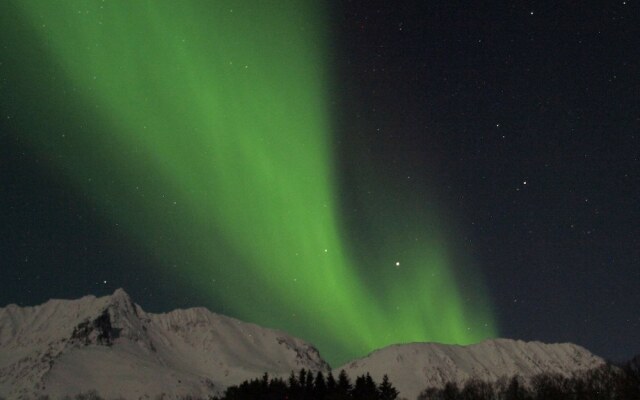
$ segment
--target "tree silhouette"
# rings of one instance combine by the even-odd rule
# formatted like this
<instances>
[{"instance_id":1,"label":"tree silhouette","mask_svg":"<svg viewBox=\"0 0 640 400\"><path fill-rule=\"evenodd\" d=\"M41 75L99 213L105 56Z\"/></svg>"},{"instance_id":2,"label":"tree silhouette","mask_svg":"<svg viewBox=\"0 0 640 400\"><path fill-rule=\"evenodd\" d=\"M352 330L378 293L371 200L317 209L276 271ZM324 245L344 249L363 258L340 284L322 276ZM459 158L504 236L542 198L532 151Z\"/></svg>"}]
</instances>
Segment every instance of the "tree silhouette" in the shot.
<instances>
[{"instance_id":1,"label":"tree silhouette","mask_svg":"<svg viewBox=\"0 0 640 400\"><path fill-rule=\"evenodd\" d=\"M526 392L522 385L521 385L519 376L516 375L511 378L504 394L504 400L526 400Z\"/></svg>"},{"instance_id":2,"label":"tree silhouette","mask_svg":"<svg viewBox=\"0 0 640 400\"><path fill-rule=\"evenodd\" d=\"M328 392L333 392L336 390L337 384L337 383L331 371L330 371L327 376L327 388Z\"/></svg>"},{"instance_id":3,"label":"tree silhouette","mask_svg":"<svg viewBox=\"0 0 640 400\"><path fill-rule=\"evenodd\" d=\"M399 393L391 384L389 381L388 375L384 374L382 382L379 387L380 399L383 400L395 400Z\"/></svg>"},{"instance_id":4,"label":"tree silhouette","mask_svg":"<svg viewBox=\"0 0 640 400\"><path fill-rule=\"evenodd\" d=\"M341 370L340 374L339 374L335 392L337 399L349 399L352 389L352 385L348 376L344 370Z\"/></svg>"},{"instance_id":5,"label":"tree silhouette","mask_svg":"<svg viewBox=\"0 0 640 400\"><path fill-rule=\"evenodd\" d=\"M314 387L313 392L313 398L315 399L324 400L327 393L327 385L325 381L324 374L320 371L318 371L315 378L313 386Z\"/></svg>"},{"instance_id":6,"label":"tree silhouette","mask_svg":"<svg viewBox=\"0 0 640 400\"><path fill-rule=\"evenodd\" d=\"M289 400L299 400L301 397L302 388L300 384L293 371L292 371L289 377L288 382L288 388Z\"/></svg>"},{"instance_id":7,"label":"tree silhouette","mask_svg":"<svg viewBox=\"0 0 640 400\"><path fill-rule=\"evenodd\" d=\"M259 379L255 379L227 388L222 398L214 398L214 400L395 400L398 394L397 390L391 385L387 376L385 376L379 387L369 374L358 376L354 387L345 371L341 371L336 382L330 371L326 378L321 370L314 375L312 371L301 369L297 375L292 371L286 383L282 378L270 379L266 373Z\"/></svg>"},{"instance_id":8,"label":"tree silhouette","mask_svg":"<svg viewBox=\"0 0 640 400\"><path fill-rule=\"evenodd\" d=\"M442 396L443 400L458 400L460 397L460 391L456 382L449 382L447 383L446 383L444 388L442 392Z\"/></svg>"},{"instance_id":9,"label":"tree silhouette","mask_svg":"<svg viewBox=\"0 0 640 400\"><path fill-rule=\"evenodd\" d=\"M455 382L448 383L442 388L427 388L419 395L418 400L482 400L486 399L497 400L640 400L640 371L624 365L622 368L605 364L598 368L574 374L570 377L554 374L543 373L532 377L527 383L521 378L517 376L492 382L473 380L468 381L460 391Z\"/></svg>"}]
</instances>

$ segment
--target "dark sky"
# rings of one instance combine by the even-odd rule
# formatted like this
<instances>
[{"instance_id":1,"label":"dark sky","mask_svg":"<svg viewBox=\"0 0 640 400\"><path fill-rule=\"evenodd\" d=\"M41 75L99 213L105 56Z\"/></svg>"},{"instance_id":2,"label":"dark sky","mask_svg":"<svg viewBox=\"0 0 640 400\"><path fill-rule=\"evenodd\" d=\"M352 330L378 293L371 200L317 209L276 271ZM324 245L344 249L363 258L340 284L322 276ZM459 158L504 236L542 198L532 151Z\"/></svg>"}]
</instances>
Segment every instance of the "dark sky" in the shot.
<instances>
[{"instance_id":1,"label":"dark sky","mask_svg":"<svg viewBox=\"0 0 640 400\"><path fill-rule=\"evenodd\" d=\"M640 12L637 1L603 2L596 6L582 2L552 2L345 1L334 4L331 16L335 79L337 144L347 211L363 188L357 186L359 154L365 152L385 177L390 190L427 192L445 207L455 225L461 249L475 259L485 280L502 337L577 343L604 357L621 360L640 352ZM11 72L0 68L2 120L0 126L0 303L36 304L52 297L76 297L87 293L104 294L125 283L135 300L159 311L201 303L199 296L186 297L168 282L148 281L137 266L153 263L152 257L129 241L123 232L109 223L85 196L68 190L64 179L38 154L26 147L8 117L22 99L2 88L10 87Z\"/></svg>"},{"instance_id":2,"label":"dark sky","mask_svg":"<svg viewBox=\"0 0 640 400\"><path fill-rule=\"evenodd\" d=\"M337 61L345 83L344 131L359 145L364 144L392 169L397 183L408 177L429 182L453 211L462 227L466 247L481 264L500 323L500 335L514 338L576 342L601 355L619 359L640 351L640 16L637 2L604 2L595 6L580 2L537 3L533 2L373 2L344 2L338 21L343 48Z\"/></svg>"}]
</instances>

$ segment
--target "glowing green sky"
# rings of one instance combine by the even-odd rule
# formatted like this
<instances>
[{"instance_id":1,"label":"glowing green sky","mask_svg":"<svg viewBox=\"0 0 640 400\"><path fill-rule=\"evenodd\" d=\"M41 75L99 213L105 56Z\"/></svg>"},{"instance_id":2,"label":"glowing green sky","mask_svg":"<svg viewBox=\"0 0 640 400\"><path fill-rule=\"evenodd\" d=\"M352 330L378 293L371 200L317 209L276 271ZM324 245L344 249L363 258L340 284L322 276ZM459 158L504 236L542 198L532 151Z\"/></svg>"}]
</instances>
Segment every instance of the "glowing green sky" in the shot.
<instances>
[{"instance_id":1,"label":"glowing green sky","mask_svg":"<svg viewBox=\"0 0 640 400\"><path fill-rule=\"evenodd\" d=\"M178 285L187 281L210 299L212 309L267 326L280 328L315 343L325 358L335 365L388 344L412 341L473 342L495 335L494 323L480 283L466 284L459 277L473 272L453 263L455 249L438 229L437 210L419 210L400 193L370 200L370 229L366 242L378 244L368 252L357 246L344 219L334 153L335 139L330 108L329 88L336 87L328 65L330 45L324 11L309 1L61 1L16 1L53 61L49 71L62 70L67 81L65 98L72 96L82 109L70 103L68 113L47 128L25 133L40 151L53 155L55 166L77 190L86 193L105 216L158 259L157 270L149 271L150 279L168 277ZM376 213L376 207L394 207L394 211L381 216ZM53 73L38 80L56 79Z\"/></svg>"}]
</instances>

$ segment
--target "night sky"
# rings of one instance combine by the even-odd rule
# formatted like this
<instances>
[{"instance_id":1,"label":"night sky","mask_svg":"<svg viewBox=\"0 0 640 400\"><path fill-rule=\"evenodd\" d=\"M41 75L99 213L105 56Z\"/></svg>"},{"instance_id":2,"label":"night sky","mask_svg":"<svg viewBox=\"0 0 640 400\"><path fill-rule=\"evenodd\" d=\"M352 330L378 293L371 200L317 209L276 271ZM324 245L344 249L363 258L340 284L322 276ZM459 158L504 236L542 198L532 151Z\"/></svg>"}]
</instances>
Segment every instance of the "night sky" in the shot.
<instances>
[{"instance_id":1,"label":"night sky","mask_svg":"<svg viewBox=\"0 0 640 400\"><path fill-rule=\"evenodd\" d=\"M640 351L640 10L636 1L546 4L530 2L484 4L452 1L396 1L328 2L326 7L304 0L189 2L68 1L61 3L29 0L1 2L0 16L0 304L38 305L50 298L75 298L88 294L105 295L122 286L146 311L158 312L193 305L283 330L313 342L333 366L394 342L427 341L466 344L492 337L576 343L607 359L624 360Z\"/></svg>"}]
</instances>

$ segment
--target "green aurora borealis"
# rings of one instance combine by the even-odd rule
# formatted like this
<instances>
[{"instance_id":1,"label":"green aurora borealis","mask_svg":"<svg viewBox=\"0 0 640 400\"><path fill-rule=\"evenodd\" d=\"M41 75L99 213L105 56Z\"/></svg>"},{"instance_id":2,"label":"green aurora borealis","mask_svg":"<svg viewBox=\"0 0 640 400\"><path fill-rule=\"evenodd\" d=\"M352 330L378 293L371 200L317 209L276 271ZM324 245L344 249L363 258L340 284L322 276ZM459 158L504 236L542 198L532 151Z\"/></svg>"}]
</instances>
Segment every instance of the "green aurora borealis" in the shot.
<instances>
[{"instance_id":1,"label":"green aurora borealis","mask_svg":"<svg viewBox=\"0 0 640 400\"><path fill-rule=\"evenodd\" d=\"M332 72L327 15L315 2L298 0L270 1L20 1L14 3L46 51L51 65L30 68L34 85L65 88L65 94L35 101L57 103L56 116L38 110L41 120L24 133L26 142L48 157L73 189L86 194L101 212L158 260L157 270L148 271L149 279L166 276L178 285L187 281L208 299L213 310L262 325L281 329L317 344L322 355L334 366L380 347L399 342L430 341L466 344L496 335L488 300L470 267L453 267L455 248L439 229L438 210L415 210L414 202L401 200L405 193L390 193L387 198L371 198L368 239L353 238L342 211L331 96L339 95ZM15 51L13 55L28 65L29 51ZM51 84L55 71L63 72L64 77ZM368 252L361 243L380 243ZM376 210L387 207L395 208L382 216ZM455 253L456 262L465 258Z\"/></svg>"}]
</instances>

